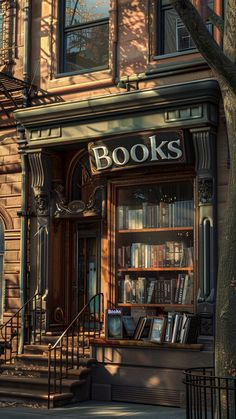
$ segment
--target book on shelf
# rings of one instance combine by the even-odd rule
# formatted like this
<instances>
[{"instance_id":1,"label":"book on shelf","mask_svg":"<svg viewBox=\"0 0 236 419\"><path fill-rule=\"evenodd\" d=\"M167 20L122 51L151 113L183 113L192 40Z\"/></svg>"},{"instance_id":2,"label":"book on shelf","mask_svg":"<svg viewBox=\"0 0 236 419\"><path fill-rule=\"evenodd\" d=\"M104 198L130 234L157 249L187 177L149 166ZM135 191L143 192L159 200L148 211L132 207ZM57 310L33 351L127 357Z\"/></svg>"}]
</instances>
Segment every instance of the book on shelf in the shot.
<instances>
[{"instance_id":1,"label":"book on shelf","mask_svg":"<svg viewBox=\"0 0 236 419\"><path fill-rule=\"evenodd\" d=\"M126 273L123 278L119 276L117 282L118 286L118 290L117 294L119 303L134 304L161 304L166 305L170 304L189 305L193 303L193 273L179 273L176 277L156 276L158 277L141 276L133 277Z\"/></svg>"},{"instance_id":2,"label":"book on shelf","mask_svg":"<svg viewBox=\"0 0 236 419\"><path fill-rule=\"evenodd\" d=\"M164 341L167 342L171 342L172 338L173 324L174 326L175 313L173 312L168 312L166 326Z\"/></svg>"},{"instance_id":3,"label":"book on shelf","mask_svg":"<svg viewBox=\"0 0 236 419\"><path fill-rule=\"evenodd\" d=\"M124 337L133 338L135 330L136 325L135 324L134 320L132 316L124 315L123 314L122 321L123 319L124 333Z\"/></svg>"},{"instance_id":4,"label":"book on shelf","mask_svg":"<svg viewBox=\"0 0 236 419\"><path fill-rule=\"evenodd\" d=\"M156 203L143 202L142 206L138 207L132 207L123 205L117 206L117 222L118 230L129 229L156 228L192 227L193 225L193 219L194 213L192 200L181 200L166 202L162 200Z\"/></svg>"},{"instance_id":5,"label":"book on shelf","mask_svg":"<svg viewBox=\"0 0 236 419\"><path fill-rule=\"evenodd\" d=\"M123 327L122 310L117 308L113 308L115 309L107 309L106 312L106 338L109 339L122 339L123 337Z\"/></svg>"},{"instance_id":6,"label":"book on shelf","mask_svg":"<svg viewBox=\"0 0 236 419\"><path fill-rule=\"evenodd\" d=\"M130 277L130 275L125 275L124 284L124 293L123 302L126 303L132 303L133 298L132 281Z\"/></svg>"},{"instance_id":7,"label":"book on shelf","mask_svg":"<svg viewBox=\"0 0 236 419\"><path fill-rule=\"evenodd\" d=\"M197 316L188 313L172 312L168 312L166 325L165 336L164 341L171 343L183 343L188 344L197 342L198 328L198 320Z\"/></svg>"},{"instance_id":8,"label":"book on shelf","mask_svg":"<svg viewBox=\"0 0 236 419\"><path fill-rule=\"evenodd\" d=\"M152 318L150 331L149 338L151 342L160 343L162 343L164 339L166 327L166 316L157 316L159 317L154 317Z\"/></svg>"},{"instance_id":9,"label":"book on shelf","mask_svg":"<svg viewBox=\"0 0 236 419\"><path fill-rule=\"evenodd\" d=\"M124 245L117 248L117 263L119 268L142 268L181 267L193 267L193 247L187 247L183 241L167 241L159 244L149 244L147 243L135 242L130 245Z\"/></svg>"},{"instance_id":10,"label":"book on shelf","mask_svg":"<svg viewBox=\"0 0 236 419\"><path fill-rule=\"evenodd\" d=\"M139 304L146 303L146 294L147 290L146 281L147 283L146 277L139 277L137 278L136 287L136 302Z\"/></svg>"},{"instance_id":11,"label":"book on shelf","mask_svg":"<svg viewBox=\"0 0 236 419\"><path fill-rule=\"evenodd\" d=\"M142 317L139 317L134 333L134 335L133 335L135 340L139 339L140 335L141 328L143 328L143 324L145 316L140 316Z\"/></svg>"},{"instance_id":12,"label":"book on shelf","mask_svg":"<svg viewBox=\"0 0 236 419\"><path fill-rule=\"evenodd\" d=\"M197 342L197 338L199 329L199 321L197 316L192 314L186 314L184 320L183 318L183 322L181 338L180 342L183 343L188 344L192 344Z\"/></svg>"},{"instance_id":13,"label":"book on shelf","mask_svg":"<svg viewBox=\"0 0 236 419\"><path fill-rule=\"evenodd\" d=\"M155 301L155 290L157 279L155 278L149 280L149 283L147 291L147 304L151 303Z\"/></svg>"},{"instance_id":14,"label":"book on shelf","mask_svg":"<svg viewBox=\"0 0 236 419\"><path fill-rule=\"evenodd\" d=\"M148 340L152 342L161 343L163 342L168 343L177 343L190 344L197 343L198 329L198 317L193 314L181 312L168 312L167 315L155 316L140 316L134 331L133 330L133 323L131 329L130 336L132 335L134 340Z\"/></svg>"},{"instance_id":15,"label":"book on shelf","mask_svg":"<svg viewBox=\"0 0 236 419\"><path fill-rule=\"evenodd\" d=\"M140 330L139 335L137 339L144 340L148 340L150 338L150 334L152 322L153 319L150 317L145 317L143 320Z\"/></svg>"}]
</instances>

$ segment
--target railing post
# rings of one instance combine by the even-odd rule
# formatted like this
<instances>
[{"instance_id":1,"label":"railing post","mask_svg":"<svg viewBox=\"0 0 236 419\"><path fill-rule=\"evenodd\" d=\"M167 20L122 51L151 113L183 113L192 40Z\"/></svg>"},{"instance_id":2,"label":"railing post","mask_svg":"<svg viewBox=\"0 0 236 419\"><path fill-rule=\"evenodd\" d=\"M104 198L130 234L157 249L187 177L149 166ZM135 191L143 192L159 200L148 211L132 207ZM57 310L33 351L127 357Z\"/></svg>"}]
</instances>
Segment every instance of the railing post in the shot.
<instances>
[{"instance_id":1,"label":"railing post","mask_svg":"<svg viewBox=\"0 0 236 419\"><path fill-rule=\"evenodd\" d=\"M50 407L50 402L51 386L51 344L49 344L48 347L48 410Z\"/></svg>"}]
</instances>

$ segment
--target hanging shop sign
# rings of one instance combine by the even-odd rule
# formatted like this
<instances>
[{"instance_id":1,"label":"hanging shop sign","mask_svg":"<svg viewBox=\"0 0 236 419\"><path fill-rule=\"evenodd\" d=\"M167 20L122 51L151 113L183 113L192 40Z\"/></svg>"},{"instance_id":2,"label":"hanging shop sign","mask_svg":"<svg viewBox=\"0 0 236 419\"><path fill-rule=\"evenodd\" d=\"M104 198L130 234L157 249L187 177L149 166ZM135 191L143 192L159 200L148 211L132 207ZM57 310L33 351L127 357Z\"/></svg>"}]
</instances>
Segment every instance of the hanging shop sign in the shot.
<instances>
[{"instance_id":1,"label":"hanging shop sign","mask_svg":"<svg viewBox=\"0 0 236 419\"><path fill-rule=\"evenodd\" d=\"M92 174L97 174L106 171L117 170L127 168L131 168L135 166L139 166L168 163L182 163L186 161L183 130L173 131L168 131L162 131L154 132L147 134L140 135L140 134L113 139L106 139L92 143L88 145Z\"/></svg>"}]
</instances>

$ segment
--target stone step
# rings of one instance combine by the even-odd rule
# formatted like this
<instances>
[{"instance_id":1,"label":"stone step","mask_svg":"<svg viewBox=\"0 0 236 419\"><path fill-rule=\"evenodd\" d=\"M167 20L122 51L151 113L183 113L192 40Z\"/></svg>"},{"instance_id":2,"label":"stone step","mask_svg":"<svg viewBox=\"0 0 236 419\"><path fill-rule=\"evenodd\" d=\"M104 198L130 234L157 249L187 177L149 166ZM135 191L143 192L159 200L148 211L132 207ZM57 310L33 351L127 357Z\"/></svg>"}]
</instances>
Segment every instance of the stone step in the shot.
<instances>
[{"instance_id":1,"label":"stone step","mask_svg":"<svg viewBox=\"0 0 236 419\"><path fill-rule=\"evenodd\" d=\"M5 402L13 403L17 405L30 406L35 405L38 407L48 407L48 394L44 392L34 391L32 388L28 391L20 391L15 389L4 387L4 389L0 387L0 402ZM68 392L70 393L51 394L49 400L49 404L50 408L63 406L69 403L73 400L74 396L73 392Z\"/></svg>"},{"instance_id":2,"label":"stone step","mask_svg":"<svg viewBox=\"0 0 236 419\"><path fill-rule=\"evenodd\" d=\"M29 366L21 365L23 366L18 366L14 364L8 365L2 365L1 368L2 372L0 378L3 376L8 376L31 377L37 377L42 378L48 376L48 367L44 366ZM80 366L79 369L70 369L66 371L66 369L62 367L62 373L64 377L67 374L68 379L84 379L89 375L91 371L91 367L84 366Z\"/></svg>"},{"instance_id":3,"label":"stone step","mask_svg":"<svg viewBox=\"0 0 236 419\"><path fill-rule=\"evenodd\" d=\"M47 355L33 354L19 354L15 360L15 365L19 365L46 366L48 365L48 359ZM80 357L79 360L79 365L82 366L87 366L91 365L96 362L96 360L88 356L86 357ZM67 359L64 355L61 360L62 360L62 365L64 365L67 363ZM60 359L58 356L55 363L58 364L60 363ZM74 358L74 363L76 363L77 359L76 355ZM68 362L70 362L70 358L69 357ZM54 362L52 357L52 363Z\"/></svg>"},{"instance_id":4,"label":"stone step","mask_svg":"<svg viewBox=\"0 0 236 419\"><path fill-rule=\"evenodd\" d=\"M41 406L47 406L48 398L48 378L22 376L0 375L0 401L13 402L22 405L37 403ZM54 389L54 380L51 380L50 407L60 406L72 402L77 402L87 400L89 399L90 389L90 377L88 376L82 379L77 377L63 379L62 382L61 389L59 389L59 379L56 383L56 387Z\"/></svg>"},{"instance_id":5,"label":"stone step","mask_svg":"<svg viewBox=\"0 0 236 419\"><path fill-rule=\"evenodd\" d=\"M47 377L43 378L35 377L30 377L24 376L26 377L14 376L8 376L0 375L0 389L8 387L6 388L25 389L39 391L43 390L47 390L48 386L48 381ZM80 380L62 379L62 392L71 392L72 388L79 387L84 384L85 384L85 380Z\"/></svg>"},{"instance_id":6,"label":"stone step","mask_svg":"<svg viewBox=\"0 0 236 419\"><path fill-rule=\"evenodd\" d=\"M46 354L48 351L48 345L41 344L33 344L29 345L25 345L24 348L24 354ZM83 350L88 353L89 349L88 347L82 349L82 347L78 349L81 353ZM69 354L72 353L72 348L73 347L69 346L68 347ZM63 354L66 350L66 348L63 348L62 350ZM74 353L76 352L76 348L74 346Z\"/></svg>"}]
</instances>

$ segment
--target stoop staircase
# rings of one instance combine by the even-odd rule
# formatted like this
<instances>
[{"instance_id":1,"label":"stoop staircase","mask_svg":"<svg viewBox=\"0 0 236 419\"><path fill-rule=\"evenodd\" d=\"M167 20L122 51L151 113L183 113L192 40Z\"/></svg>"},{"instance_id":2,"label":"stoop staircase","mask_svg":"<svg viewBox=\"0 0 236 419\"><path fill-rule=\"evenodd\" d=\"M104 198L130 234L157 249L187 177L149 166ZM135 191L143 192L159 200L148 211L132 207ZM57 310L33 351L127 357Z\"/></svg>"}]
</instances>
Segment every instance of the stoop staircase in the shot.
<instances>
[{"instance_id":1,"label":"stoop staircase","mask_svg":"<svg viewBox=\"0 0 236 419\"><path fill-rule=\"evenodd\" d=\"M96 360L91 358L89 352L89 340L100 336L103 319L103 294L96 294L80 312L60 336L55 336L43 333L42 327L43 323L42 295L36 294L9 320L1 328L2 337L0 344L2 351L0 370L0 402L6 402L39 407L54 407L90 399L90 371ZM20 327L24 323L27 327Z\"/></svg>"}]
</instances>

